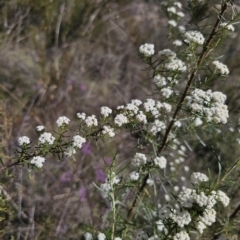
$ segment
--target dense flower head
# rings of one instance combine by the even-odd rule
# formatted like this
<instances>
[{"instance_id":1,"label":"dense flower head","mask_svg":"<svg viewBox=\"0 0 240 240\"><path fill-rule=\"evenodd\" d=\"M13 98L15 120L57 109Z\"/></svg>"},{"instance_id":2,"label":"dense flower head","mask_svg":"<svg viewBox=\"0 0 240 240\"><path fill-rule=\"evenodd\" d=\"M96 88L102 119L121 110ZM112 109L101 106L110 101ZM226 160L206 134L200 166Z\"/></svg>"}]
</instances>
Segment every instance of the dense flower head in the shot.
<instances>
[{"instance_id":1,"label":"dense flower head","mask_svg":"<svg viewBox=\"0 0 240 240\"><path fill-rule=\"evenodd\" d=\"M40 125L36 127L36 131L39 132L44 131L45 127L41 125Z\"/></svg>"},{"instance_id":2,"label":"dense flower head","mask_svg":"<svg viewBox=\"0 0 240 240\"><path fill-rule=\"evenodd\" d=\"M177 11L175 7L171 6L173 7L168 7L167 10L169 13L176 13L176 11Z\"/></svg>"},{"instance_id":3,"label":"dense flower head","mask_svg":"<svg viewBox=\"0 0 240 240\"><path fill-rule=\"evenodd\" d=\"M188 211L184 210L175 209L170 212L169 217L176 223L177 223L178 226L182 228L185 226L183 225L188 225L191 221L192 220L190 215Z\"/></svg>"},{"instance_id":4,"label":"dense flower head","mask_svg":"<svg viewBox=\"0 0 240 240\"><path fill-rule=\"evenodd\" d=\"M44 158L40 156L35 156L35 158L34 156L30 162L31 164L37 166L35 167L41 168L42 167L44 162L45 162L45 158Z\"/></svg>"},{"instance_id":5,"label":"dense flower head","mask_svg":"<svg viewBox=\"0 0 240 240\"><path fill-rule=\"evenodd\" d=\"M87 232L84 234L84 236L85 240L93 240L93 237L91 233Z\"/></svg>"},{"instance_id":6,"label":"dense flower head","mask_svg":"<svg viewBox=\"0 0 240 240\"><path fill-rule=\"evenodd\" d=\"M228 206L230 201L229 197L222 191L220 190L219 189L216 193L216 199L222 203L224 207Z\"/></svg>"},{"instance_id":7,"label":"dense flower head","mask_svg":"<svg viewBox=\"0 0 240 240\"><path fill-rule=\"evenodd\" d=\"M86 119L86 114L84 113L77 113L77 118L84 120Z\"/></svg>"},{"instance_id":8,"label":"dense flower head","mask_svg":"<svg viewBox=\"0 0 240 240\"><path fill-rule=\"evenodd\" d=\"M174 20L169 20L168 23L170 25L173 27L176 27L177 26L177 22Z\"/></svg>"},{"instance_id":9,"label":"dense flower head","mask_svg":"<svg viewBox=\"0 0 240 240\"><path fill-rule=\"evenodd\" d=\"M114 129L112 127L108 126L103 126L102 134L105 134L103 135L107 134L111 137L114 137L115 135Z\"/></svg>"},{"instance_id":10,"label":"dense flower head","mask_svg":"<svg viewBox=\"0 0 240 240\"><path fill-rule=\"evenodd\" d=\"M162 169L166 168L167 162L167 161L165 157L161 156L162 157L158 157L154 158L154 164L160 168Z\"/></svg>"},{"instance_id":11,"label":"dense flower head","mask_svg":"<svg viewBox=\"0 0 240 240\"><path fill-rule=\"evenodd\" d=\"M216 71L222 74L223 75L228 75L229 74L229 70L227 66L220 62L216 60L216 61L213 62L213 66L214 64L216 68Z\"/></svg>"},{"instance_id":12,"label":"dense flower head","mask_svg":"<svg viewBox=\"0 0 240 240\"><path fill-rule=\"evenodd\" d=\"M129 122L128 118L124 115L123 114L120 114L116 115L116 116L114 120L114 122L117 126L121 127L124 123L125 124Z\"/></svg>"},{"instance_id":13,"label":"dense flower head","mask_svg":"<svg viewBox=\"0 0 240 240\"><path fill-rule=\"evenodd\" d=\"M46 132L44 133L42 133L38 139L41 144L49 143L47 144L52 145L54 143L55 137L52 137L54 136L50 133Z\"/></svg>"},{"instance_id":14,"label":"dense flower head","mask_svg":"<svg viewBox=\"0 0 240 240\"><path fill-rule=\"evenodd\" d=\"M86 139L78 135L77 135L73 137L73 143L72 143L74 147L81 148L82 148L83 143L87 142L86 141Z\"/></svg>"},{"instance_id":15,"label":"dense flower head","mask_svg":"<svg viewBox=\"0 0 240 240\"><path fill-rule=\"evenodd\" d=\"M215 210L211 208L211 209L206 208L204 211L202 216L199 216L199 220L205 224L205 225L210 226L216 221L216 212Z\"/></svg>"},{"instance_id":16,"label":"dense flower head","mask_svg":"<svg viewBox=\"0 0 240 240\"><path fill-rule=\"evenodd\" d=\"M135 181L137 181L139 178L139 173L135 171L131 172L129 176L130 178L130 180Z\"/></svg>"},{"instance_id":17,"label":"dense flower head","mask_svg":"<svg viewBox=\"0 0 240 240\"><path fill-rule=\"evenodd\" d=\"M145 44L140 46L139 51L140 53L147 57L152 57L150 56L154 55L155 51L154 50L154 45L152 44L147 43Z\"/></svg>"},{"instance_id":18,"label":"dense flower head","mask_svg":"<svg viewBox=\"0 0 240 240\"><path fill-rule=\"evenodd\" d=\"M104 106L102 107L101 108L101 113L104 117L108 117L112 112L112 111L113 110L108 107Z\"/></svg>"},{"instance_id":19,"label":"dense flower head","mask_svg":"<svg viewBox=\"0 0 240 240\"><path fill-rule=\"evenodd\" d=\"M224 125L227 121L228 115L228 111L227 107L224 103L226 99L226 95L225 95L220 92L212 92L211 90L205 91L204 91L200 89L194 89L191 93L191 95L186 98L188 102L187 103L193 113L195 113L199 116L200 116L208 122L223 123Z\"/></svg>"},{"instance_id":20,"label":"dense flower head","mask_svg":"<svg viewBox=\"0 0 240 240\"><path fill-rule=\"evenodd\" d=\"M159 75L154 76L153 81L154 84L158 87L162 87L166 85L167 83L166 78L158 74Z\"/></svg>"},{"instance_id":21,"label":"dense flower head","mask_svg":"<svg viewBox=\"0 0 240 240\"><path fill-rule=\"evenodd\" d=\"M205 40L205 39L201 32L197 31L188 31L184 34L185 38L186 43L187 42L191 42L196 43L200 45L204 45L203 44Z\"/></svg>"},{"instance_id":22,"label":"dense flower head","mask_svg":"<svg viewBox=\"0 0 240 240\"><path fill-rule=\"evenodd\" d=\"M66 157L70 157L74 155L76 152L75 148L73 146L69 146L64 152L64 154Z\"/></svg>"},{"instance_id":23,"label":"dense flower head","mask_svg":"<svg viewBox=\"0 0 240 240\"><path fill-rule=\"evenodd\" d=\"M174 40L173 43L174 46L182 46L183 42L180 40Z\"/></svg>"},{"instance_id":24,"label":"dense flower head","mask_svg":"<svg viewBox=\"0 0 240 240\"><path fill-rule=\"evenodd\" d=\"M182 231L174 235L173 240L190 240L190 238L187 232L186 231Z\"/></svg>"},{"instance_id":25,"label":"dense flower head","mask_svg":"<svg viewBox=\"0 0 240 240\"><path fill-rule=\"evenodd\" d=\"M99 234L97 236L98 240L105 240L106 238L105 234L101 233L97 233Z\"/></svg>"},{"instance_id":26,"label":"dense flower head","mask_svg":"<svg viewBox=\"0 0 240 240\"><path fill-rule=\"evenodd\" d=\"M132 162L132 165L137 166L143 165L147 163L147 158L145 154L141 153L136 153Z\"/></svg>"},{"instance_id":27,"label":"dense flower head","mask_svg":"<svg viewBox=\"0 0 240 240\"><path fill-rule=\"evenodd\" d=\"M90 116L86 117L85 122L88 127L97 126L98 126L98 121L95 115Z\"/></svg>"},{"instance_id":28,"label":"dense flower head","mask_svg":"<svg viewBox=\"0 0 240 240\"><path fill-rule=\"evenodd\" d=\"M222 22L221 24L220 22L220 26L227 29L228 30L233 32L235 29L233 25L226 22Z\"/></svg>"},{"instance_id":29,"label":"dense flower head","mask_svg":"<svg viewBox=\"0 0 240 240\"><path fill-rule=\"evenodd\" d=\"M176 57L176 53L173 51L169 49L166 49L159 51L158 54L161 58L163 56L164 57L171 58L175 58Z\"/></svg>"},{"instance_id":30,"label":"dense flower head","mask_svg":"<svg viewBox=\"0 0 240 240\"><path fill-rule=\"evenodd\" d=\"M191 177L191 183L195 185L197 185L202 182L206 182L210 179L204 174L199 172L196 172L192 174Z\"/></svg>"},{"instance_id":31,"label":"dense flower head","mask_svg":"<svg viewBox=\"0 0 240 240\"><path fill-rule=\"evenodd\" d=\"M168 63L165 64L165 68L170 71L175 71L186 72L187 68L186 64L181 60L176 58L175 59L171 59Z\"/></svg>"},{"instance_id":32,"label":"dense flower head","mask_svg":"<svg viewBox=\"0 0 240 240\"><path fill-rule=\"evenodd\" d=\"M26 136L23 136L19 138L18 141L19 145L21 146L25 144L29 144L30 143L30 139Z\"/></svg>"},{"instance_id":33,"label":"dense flower head","mask_svg":"<svg viewBox=\"0 0 240 240\"><path fill-rule=\"evenodd\" d=\"M58 127L63 127L61 126L65 125L69 124L70 120L71 119L66 118L68 117L62 116L58 118L56 122L56 125L57 123Z\"/></svg>"}]
</instances>

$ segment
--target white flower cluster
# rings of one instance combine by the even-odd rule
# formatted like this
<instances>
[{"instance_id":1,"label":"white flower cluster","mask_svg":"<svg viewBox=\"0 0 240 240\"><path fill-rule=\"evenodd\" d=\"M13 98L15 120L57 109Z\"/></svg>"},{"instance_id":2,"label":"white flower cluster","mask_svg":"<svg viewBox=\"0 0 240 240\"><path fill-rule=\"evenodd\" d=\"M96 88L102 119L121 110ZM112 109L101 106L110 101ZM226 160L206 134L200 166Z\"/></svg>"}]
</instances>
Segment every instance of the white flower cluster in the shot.
<instances>
[{"instance_id":1,"label":"white flower cluster","mask_svg":"<svg viewBox=\"0 0 240 240\"><path fill-rule=\"evenodd\" d=\"M213 66L214 64L216 68L216 71L222 74L223 75L228 75L229 74L229 70L227 66L224 64L216 60L216 61L213 62Z\"/></svg>"},{"instance_id":2,"label":"white flower cluster","mask_svg":"<svg viewBox=\"0 0 240 240\"><path fill-rule=\"evenodd\" d=\"M195 185L197 185L202 182L206 182L210 179L204 174L199 172L196 172L192 174L191 177L191 183Z\"/></svg>"},{"instance_id":3,"label":"white flower cluster","mask_svg":"<svg viewBox=\"0 0 240 240\"><path fill-rule=\"evenodd\" d=\"M66 157L70 157L74 155L76 152L75 148L73 146L69 146L64 152L64 154Z\"/></svg>"},{"instance_id":4,"label":"white flower cluster","mask_svg":"<svg viewBox=\"0 0 240 240\"><path fill-rule=\"evenodd\" d=\"M179 193L178 197L178 201L181 207L177 206L174 208L167 204L163 206L160 210L159 214L160 220L156 222L159 231L163 231L166 229L163 222L164 220L169 219L174 222L178 225L178 227L182 228L187 225L192 224L196 227L200 234L202 234L204 229L208 226L211 226L216 220L216 212L213 208L217 202L221 202L225 208L229 203L229 199L225 193L220 190L216 191L212 191L208 196L203 192L198 192L194 189L186 188ZM192 208L197 205L202 208L202 212L194 221L191 217ZM201 176L201 181L205 181L206 174L205 177ZM182 236L178 232L175 236Z\"/></svg>"},{"instance_id":5,"label":"white flower cluster","mask_svg":"<svg viewBox=\"0 0 240 240\"><path fill-rule=\"evenodd\" d=\"M134 166L138 166L145 165L147 162L147 158L145 154L141 153L136 153L133 159L132 164Z\"/></svg>"},{"instance_id":6,"label":"white flower cluster","mask_svg":"<svg viewBox=\"0 0 240 240\"><path fill-rule=\"evenodd\" d=\"M84 120L86 119L86 114L84 113L77 113L77 118Z\"/></svg>"},{"instance_id":7,"label":"white flower cluster","mask_svg":"<svg viewBox=\"0 0 240 240\"><path fill-rule=\"evenodd\" d=\"M114 137L115 135L114 129L109 126L103 126L102 134L105 134L103 135L107 134L111 137Z\"/></svg>"},{"instance_id":8,"label":"white flower cluster","mask_svg":"<svg viewBox=\"0 0 240 240\"><path fill-rule=\"evenodd\" d=\"M205 40L205 39L201 32L197 31L187 31L184 35L186 39L184 40L187 42L192 43L190 42L196 43L200 45L203 45Z\"/></svg>"},{"instance_id":9,"label":"white flower cluster","mask_svg":"<svg viewBox=\"0 0 240 240\"><path fill-rule=\"evenodd\" d=\"M85 122L88 127L97 126L98 126L98 121L95 115L90 116L86 117Z\"/></svg>"},{"instance_id":10,"label":"white flower cluster","mask_svg":"<svg viewBox=\"0 0 240 240\"><path fill-rule=\"evenodd\" d=\"M26 136L23 136L19 138L18 141L19 145L21 146L25 144L29 144L30 143L30 139Z\"/></svg>"},{"instance_id":11,"label":"white flower cluster","mask_svg":"<svg viewBox=\"0 0 240 240\"><path fill-rule=\"evenodd\" d=\"M194 113L199 117L203 118L204 119L208 122L223 123L223 124L227 123L228 114L228 110L227 105L224 104L226 97L227 96L220 92L212 92L211 90L205 91L204 91L200 89L195 89L195 90L191 92L191 96L189 96L186 98L188 102L187 103L188 106L191 110Z\"/></svg>"},{"instance_id":12,"label":"white flower cluster","mask_svg":"<svg viewBox=\"0 0 240 240\"><path fill-rule=\"evenodd\" d=\"M56 125L57 123L58 127L63 127L61 126L65 125L69 124L70 120L71 119L66 118L68 117L62 116L58 118L56 122Z\"/></svg>"},{"instance_id":13,"label":"white flower cluster","mask_svg":"<svg viewBox=\"0 0 240 240\"><path fill-rule=\"evenodd\" d=\"M139 51L139 52L145 56L145 57L149 57L153 56L155 52L154 49L154 45L152 44L147 43L145 44L140 46Z\"/></svg>"},{"instance_id":14,"label":"white flower cluster","mask_svg":"<svg viewBox=\"0 0 240 240\"><path fill-rule=\"evenodd\" d=\"M167 162L166 158L162 156L160 157L158 157L154 158L154 164L160 168L161 169L162 169L166 168Z\"/></svg>"},{"instance_id":15,"label":"white flower cluster","mask_svg":"<svg viewBox=\"0 0 240 240\"><path fill-rule=\"evenodd\" d=\"M174 40L173 43L173 45L179 47L177 46L182 46L183 42L182 41L177 39L178 40Z\"/></svg>"},{"instance_id":16,"label":"white flower cluster","mask_svg":"<svg viewBox=\"0 0 240 240\"><path fill-rule=\"evenodd\" d=\"M149 130L153 135L157 135L157 133L161 132L166 129L166 124L164 122L157 119L151 124L150 123Z\"/></svg>"},{"instance_id":17,"label":"white flower cluster","mask_svg":"<svg viewBox=\"0 0 240 240\"><path fill-rule=\"evenodd\" d=\"M34 156L30 162L31 164L37 166L35 167L41 168L42 167L44 162L45 162L45 158L44 158L40 156L35 156L35 158Z\"/></svg>"},{"instance_id":18,"label":"white flower cluster","mask_svg":"<svg viewBox=\"0 0 240 240\"><path fill-rule=\"evenodd\" d=\"M176 57L176 53L173 51L169 49L165 49L163 50L158 52L158 54L160 57L164 57L168 59L166 59L165 68L170 71L176 71L185 72L187 69L186 64L182 61Z\"/></svg>"},{"instance_id":19,"label":"white flower cluster","mask_svg":"<svg viewBox=\"0 0 240 240\"><path fill-rule=\"evenodd\" d=\"M106 237L104 233L99 232L97 236L97 239L100 240L106 240Z\"/></svg>"},{"instance_id":20,"label":"white flower cluster","mask_svg":"<svg viewBox=\"0 0 240 240\"><path fill-rule=\"evenodd\" d=\"M174 20L169 20L168 23L170 25L173 27L176 27L177 26L177 22Z\"/></svg>"},{"instance_id":21,"label":"white flower cluster","mask_svg":"<svg viewBox=\"0 0 240 240\"><path fill-rule=\"evenodd\" d=\"M172 95L173 91L170 87L164 87L166 88L162 88L160 91L163 97L167 99L168 98Z\"/></svg>"},{"instance_id":22,"label":"white flower cluster","mask_svg":"<svg viewBox=\"0 0 240 240\"><path fill-rule=\"evenodd\" d=\"M84 142L85 144L86 140L86 139L78 135L74 136L73 137L73 144L72 142L73 147L76 147L80 149L80 147L81 149Z\"/></svg>"},{"instance_id":23,"label":"white flower cluster","mask_svg":"<svg viewBox=\"0 0 240 240\"><path fill-rule=\"evenodd\" d=\"M135 181L137 181L139 178L139 173L135 171L131 172L129 176L130 178L130 180Z\"/></svg>"},{"instance_id":24,"label":"white flower cluster","mask_svg":"<svg viewBox=\"0 0 240 240\"><path fill-rule=\"evenodd\" d=\"M219 25L222 27L228 30L233 32L234 30L235 32L235 29L233 25L225 22L223 22Z\"/></svg>"},{"instance_id":25,"label":"white flower cluster","mask_svg":"<svg viewBox=\"0 0 240 240\"><path fill-rule=\"evenodd\" d=\"M38 139L41 144L45 144L46 143L50 145L52 145L54 143L55 137L52 137L54 136L50 133L46 132L44 133L42 133Z\"/></svg>"},{"instance_id":26,"label":"white flower cluster","mask_svg":"<svg viewBox=\"0 0 240 240\"><path fill-rule=\"evenodd\" d=\"M112 111L113 110L108 107L104 106L102 107L101 108L101 113L104 117L108 117L112 112Z\"/></svg>"},{"instance_id":27,"label":"white flower cluster","mask_svg":"<svg viewBox=\"0 0 240 240\"><path fill-rule=\"evenodd\" d=\"M128 118L124 115L123 114L120 114L116 115L116 116L114 120L114 123L118 126L120 127L125 124L129 122Z\"/></svg>"},{"instance_id":28,"label":"white flower cluster","mask_svg":"<svg viewBox=\"0 0 240 240\"><path fill-rule=\"evenodd\" d=\"M190 238L187 232L186 231L182 231L174 235L173 240L190 240Z\"/></svg>"},{"instance_id":29,"label":"white flower cluster","mask_svg":"<svg viewBox=\"0 0 240 240\"><path fill-rule=\"evenodd\" d=\"M45 127L41 125L40 125L36 127L36 131L39 132L44 131Z\"/></svg>"}]
</instances>

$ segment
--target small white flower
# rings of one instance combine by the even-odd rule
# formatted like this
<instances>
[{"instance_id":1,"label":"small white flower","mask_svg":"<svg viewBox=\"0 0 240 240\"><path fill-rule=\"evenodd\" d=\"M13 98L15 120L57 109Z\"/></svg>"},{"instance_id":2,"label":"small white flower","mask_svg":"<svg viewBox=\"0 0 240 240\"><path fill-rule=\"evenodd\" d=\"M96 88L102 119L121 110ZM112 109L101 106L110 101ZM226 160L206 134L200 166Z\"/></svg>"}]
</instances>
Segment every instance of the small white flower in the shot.
<instances>
[{"instance_id":1,"label":"small white flower","mask_svg":"<svg viewBox=\"0 0 240 240\"><path fill-rule=\"evenodd\" d=\"M23 136L19 138L18 141L19 145L21 146L25 144L30 144L30 140L27 136Z\"/></svg>"},{"instance_id":2,"label":"small white flower","mask_svg":"<svg viewBox=\"0 0 240 240\"><path fill-rule=\"evenodd\" d=\"M82 144L86 142L86 139L78 135L77 135L73 137L73 146L78 148L82 148Z\"/></svg>"},{"instance_id":3,"label":"small white flower","mask_svg":"<svg viewBox=\"0 0 240 240\"><path fill-rule=\"evenodd\" d=\"M227 29L228 30L233 32L235 29L233 25L231 24L225 23L221 23L220 26Z\"/></svg>"},{"instance_id":4,"label":"small white flower","mask_svg":"<svg viewBox=\"0 0 240 240\"><path fill-rule=\"evenodd\" d=\"M223 191L219 190L216 192L216 194L217 200L221 202L224 206L225 207L229 205L230 199L229 198Z\"/></svg>"},{"instance_id":5,"label":"small white flower","mask_svg":"<svg viewBox=\"0 0 240 240\"><path fill-rule=\"evenodd\" d=\"M103 128L102 132L104 135L107 134L111 137L114 137L115 135L114 129L109 126L103 126Z\"/></svg>"},{"instance_id":6,"label":"small white flower","mask_svg":"<svg viewBox=\"0 0 240 240\"><path fill-rule=\"evenodd\" d=\"M70 146L65 150L64 155L68 157L69 157L73 156L76 152L75 148L72 146Z\"/></svg>"},{"instance_id":7,"label":"small white flower","mask_svg":"<svg viewBox=\"0 0 240 240\"><path fill-rule=\"evenodd\" d=\"M217 71L221 73L223 75L228 75L229 74L229 70L227 66L220 62L216 60L216 61L213 62L213 63L215 66Z\"/></svg>"},{"instance_id":8,"label":"small white flower","mask_svg":"<svg viewBox=\"0 0 240 240\"><path fill-rule=\"evenodd\" d=\"M176 53L173 51L169 49L166 49L159 51L158 54L160 56L166 57L172 59L170 58L175 58L176 57Z\"/></svg>"},{"instance_id":9,"label":"small white flower","mask_svg":"<svg viewBox=\"0 0 240 240\"><path fill-rule=\"evenodd\" d=\"M152 57L150 56L154 55L155 51L154 50L154 45L152 44L147 43L145 44L140 46L139 51L140 53L147 57Z\"/></svg>"},{"instance_id":10,"label":"small white flower","mask_svg":"<svg viewBox=\"0 0 240 240\"><path fill-rule=\"evenodd\" d=\"M51 133L46 132L42 134L41 134L38 140L40 140L38 141L42 144L49 143L47 144L51 145L53 144L55 139L52 135Z\"/></svg>"},{"instance_id":11,"label":"small white flower","mask_svg":"<svg viewBox=\"0 0 240 240\"><path fill-rule=\"evenodd\" d=\"M168 23L170 25L173 27L176 27L177 26L177 22L174 20L169 20Z\"/></svg>"},{"instance_id":12,"label":"small white flower","mask_svg":"<svg viewBox=\"0 0 240 240\"><path fill-rule=\"evenodd\" d=\"M183 42L180 40L175 40L173 43L173 45L178 46L182 46Z\"/></svg>"},{"instance_id":13,"label":"small white flower","mask_svg":"<svg viewBox=\"0 0 240 240\"><path fill-rule=\"evenodd\" d=\"M170 87L165 87L167 88L163 88L159 91L161 92L163 97L166 98L168 98L172 95L173 91Z\"/></svg>"},{"instance_id":14,"label":"small white flower","mask_svg":"<svg viewBox=\"0 0 240 240\"><path fill-rule=\"evenodd\" d=\"M180 17L184 17L186 15L182 12L177 12L176 15Z\"/></svg>"},{"instance_id":15,"label":"small white flower","mask_svg":"<svg viewBox=\"0 0 240 240\"><path fill-rule=\"evenodd\" d=\"M112 109L109 108L105 106L104 106L102 107L101 108L101 113L104 117L108 117L112 112Z\"/></svg>"},{"instance_id":16,"label":"small white flower","mask_svg":"<svg viewBox=\"0 0 240 240\"><path fill-rule=\"evenodd\" d=\"M186 231L182 231L174 235L173 240L190 240L190 238L187 232Z\"/></svg>"},{"instance_id":17,"label":"small white flower","mask_svg":"<svg viewBox=\"0 0 240 240\"><path fill-rule=\"evenodd\" d=\"M191 42L196 43L200 45L204 45L203 44L205 40L205 39L201 32L197 31L190 31L186 32L184 36L185 36L186 40L184 41L189 42Z\"/></svg>"},{"instance_id":18,"label":"small white flower","mask_svg":"<svg viewBox=\"0 0 240 240\"><path fill-rule=\"evenodd\" d=\"M91 233L87 232L84 234L85 240L93 240L93 237Z\"/></svg>"},{"instance_id":19,"label":"small white flower","mask_svg":"<svg viewBox=\"0 0 240 240\"><path fill-rule=\"evenodd\" d=\"M46 127L39 125L41 126L37 126L36 129L36 131L39 132L43 131L45 128Z\"/></svg>"},{"instance_id":20,"label":"small white flower","mask_svg":"<svg viewBox=\"0 0 240 240\"><path fill-rule=\"evenodd\" d=\"M153 186L154 184L154 180L150 179L149 180L148 178L146 183L150 186Z\"/></svg>"},{"instance_id":21,"label":"small white flower","mask_svg":"<svg viewBox=\"0 0 240 240\"><path fill-rule=\"evenodd\" d=\"M88 127L97 126L98 126L98 121L95 115L90 116L86 117L85 122Z\"/></svg>"},{"instance_id":22,"label":"small white flower","mask_svg":"<svg viewBox=\"0 0 240 240\"><path fill-rule=\"evenodd\" d=\"M125 115L121 114L120 114L116 115L116 116L114 120L114 123L120 127L124 124L128 123L129 120L128 119Z\"/></svg>"},{"instance_id":23,"label":"small white flower","mask_svg":"<svg viewBox=\"0 0 240 240\"><path fill-rule=\"evenodd\" d=\"M77 118L84 120L86 119L86 114L84 113L77 113Z\"/></svg>"},{"instance_id":24,"label":"small white flower","mask_svg":"<svg viewBox=\"0 0 240 240\"><path fill-rule=\"evenodd\" d=\"M71 119L66 118L68 117L62 116L58 118L56 122L56 125L57 123L58 127L63 127L61 126L65 125L69 124L70 120Z\"/></svg>"},{"instance_id":25,"label":"small white flower","mask_svg":"<svg viewBox=\"0 0 240 240\"><path fill-rule=\"evenodd\" d=\"M158 74L159 75L154 76L153 81L154 84L158 87L162 87L166 85L167 84L166 79L166 78Z\"/></svg>"},{"instance_id":26,"label":"small white flower","mask_svg":"<svg viewBox=\"0 0 240 240\"><path fill-rule=\"evenodd\" d=\"M34 156L30 162L31 164L37 166L35 167L41 168L42 167L44 162L45 162L45 158L44 158L40 156L35 156L35 158Z\"/></svg>"},{"instance_id":27,"label":"small white flower","mask_svg":"<svg viewBox=\"0 0 240 240\"><path fill-rule=\"evenodd\" d=\"M99 240L105 240L106 238L105 234L101 233L99 233L97 237L98 239Z\"/></svg>"},{"instance_id":28,"label":"small white flower","mask_svg":"<svg viewBox=\"0 0 240 240\"><path fill-rule=\"evenodd\" d=\"M180 2L175 2L172 4L178 7L178 8L182 8L182 3Z\"/></svg>"},{"instance_id":29,"label":"small white flower","mask_svg":"<svg viewBox=\"0 0 240 240\"><path fill-rule=\"evenodd\" d=\"M196 172L192 174L191 177L191 183L195 185L197 185L202 182L206 182L210 179L204 174L199 172Z\"/></svg>"},{"instance_id":30,"label":"small white flower","mask_svg":"<svg viewBox=\"0 0 240 240\"><path fill-rule=\"evenodd\" d=\"M145 114L141 111L138 111L140 112L136 115L136 119L141 123L142 123L146 124L147 122L147 118Z\"/></svg>"},{"instance_id":31,"label":"small white flower","mask_svg":"<svg viewBox=\"0 0 240 240\"><path fill-rule=\"evenodd\" d=\"M158 167L162 169L166 168L167 161L165 157L161 156L162 157L156 157L154 160L154 164L158 166L160 166Z\"/></svg>"},{"instance_id":32,"label":"small white flower","mask_svg":"<svg viewBox=\"0 0 240 240\"><path fill-rule=\"evenodd\" d=\"M130 180L135 181L137 181L139 178L139 173L135 171L131 172L129 176L130 178Z\"/></svg>"},{"instance_id":33,"label":"small white flower","mask_svg":"<svg viewBox=\"0 0 240 240\"><path fill-rule=\"evenodd\" d=\"M176 13L176 8L174 7L168 7L167 10L169 13Z\"/></svg>"},{"instance_id":34,"label":"small white flower","mask_svg":"<svg viewBox=\"0 0 240 240\"><path fill-rule=\"evenodd\" d=\"M147 158L145 154L140 153L136 153L133 159L132 164L132 165L137 166L143 165L147 163Z\"/></svg>"}]
</instances>

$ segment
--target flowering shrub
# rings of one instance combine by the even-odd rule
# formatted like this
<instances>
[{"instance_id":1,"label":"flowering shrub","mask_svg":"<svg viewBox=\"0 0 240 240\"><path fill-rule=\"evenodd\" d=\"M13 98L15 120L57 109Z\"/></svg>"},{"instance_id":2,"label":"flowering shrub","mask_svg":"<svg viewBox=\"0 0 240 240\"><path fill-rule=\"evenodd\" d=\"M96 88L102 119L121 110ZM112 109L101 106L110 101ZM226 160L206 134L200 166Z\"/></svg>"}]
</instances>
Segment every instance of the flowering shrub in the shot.
<instances>
[{"instance_id":1,"label":"flowering shrub","mask_svg":"<svg viewBox=\"0 0 240 240\"><path fill-rule=\"evenodd\" d=\"M99 142L116 138L124 132L130 132L135 142L135 148L127 150L131 156L130 161L122 168L117 167L121 160L116 151L106 177L102 184L93 183L101 197L109 204L110 210L107 221L103 228L96 229L92 226L84 226L82 232L86 240L95 239L101 240L106 239L116 240L125 239L156 239L183 240L200 238L218 219L218 213L220 208L229 206L230 199L221 188L232 171L237 165L239 160L222 173L221 166L217 175L210 169L205 169L204 173L189 169L185 162L192 147L190 142L186 143L187 134L191 135L200 130L207 132L210 126L215 132L228 122L229 114L226 102L227 98L224 93L210 89L209 83L220 78L225 78L229 73L228 67L219 61L219 57L213 53L220 41L234 30L233 26L240 18L233 10L231 19L225 19L226 11L230 11L230 0L221 1L215 8L216 16L214 26L202 27L197 25L185 26L180 25L181 19L186 15L181 11L186 8L189 15L193 14L205 3L197 0L184 2L184 8L181 3L171 0L161 2L163 8L169 18L169 39L176 50L166 49L157 49L153 43L145 43L139 47L139 55L147 65L151 77L153 88L152 96L144 100L134 99L125 105L117 106L113 109L107 106L103 106L96 115L88 115L84 112L76 113L76 118L72 120L65 116L60 117L56 120L57 132L46 132L47 126L36 126L38 140L31 140L24 135L18 139L19 147L15 157L16 161L12 165L26 165L29 171L43 169L48 156L52 155L60 159L65 157L74 158L78 150L83 148L84 144L93 140ZM231 219L227 218L219 222L222 230L208 239L224 234L224 228ZM70 126L73 121L75 127Z\"/></svg>"}]
</instances>

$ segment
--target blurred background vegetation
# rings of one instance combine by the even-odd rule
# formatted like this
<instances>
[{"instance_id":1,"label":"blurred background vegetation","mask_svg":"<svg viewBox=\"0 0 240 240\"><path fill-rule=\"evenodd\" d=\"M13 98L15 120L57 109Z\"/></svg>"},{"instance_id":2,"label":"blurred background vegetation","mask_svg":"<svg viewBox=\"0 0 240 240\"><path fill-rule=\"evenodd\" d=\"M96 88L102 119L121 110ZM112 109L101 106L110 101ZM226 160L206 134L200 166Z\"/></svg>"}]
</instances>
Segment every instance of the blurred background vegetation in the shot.
<instances>
[{"instance_id":1,"label":"blurred background vegetation","mask_svg":"<svg viewBox=\"0 0 240 240\"><path fill-rule=\"evenodd\" d=\"M149 73L145 70L146 66L138 56L138 47L145 42L154 43L157 50L172 47L168 39L168 29L166 16L161 9L160 1L145 0L43 0L39 1L29 0L0 0L0 130L0 159L3 167L12 162L13 152L17 145L16 139L23 134L32 139L36 138L35 126L44 125L50 131L56 129L55 120L63 114L73 120L76 112L85 112L89 114L99 114L99 108L105 105L113 108L135 98L144 99L151 95ZM130 136L124 133L116 143L109 142L96 153L95 143L87 143L74 162L68 159L60 160L48 158L43 170L29 175L25 167L15 167L0 176L2 199L0 215L4 219L0 223L0 239L79 239L88 224L97 229L103 229L109 209L108 203L102 198L91 182L98 184L104 181L107 166L111 163L112 156L118 151L125 163L132 143L125 143ZM229 66L231 77L212 83L211 88L222 91L227 94L231 120L220 135L196 133L189 138L194 147L187 162L194 170L217 165L218 161L216 156L221 156L223 165L228 165L239 156L239 144L235 139L240 137L239 104L240 42L237 29L227 41L223 41L218 50L218 56L224 55L223 62ZM191 19L185 18L182 23L191 29ZM239 197L238 186L235 182L234 200ZM202 13L209 16L209 10Z\"/></svg>"}]
</instances>

